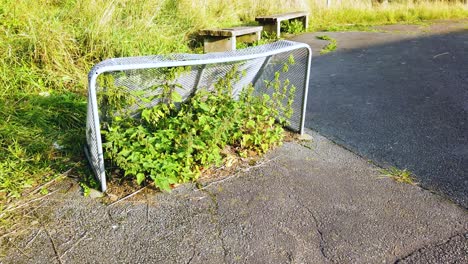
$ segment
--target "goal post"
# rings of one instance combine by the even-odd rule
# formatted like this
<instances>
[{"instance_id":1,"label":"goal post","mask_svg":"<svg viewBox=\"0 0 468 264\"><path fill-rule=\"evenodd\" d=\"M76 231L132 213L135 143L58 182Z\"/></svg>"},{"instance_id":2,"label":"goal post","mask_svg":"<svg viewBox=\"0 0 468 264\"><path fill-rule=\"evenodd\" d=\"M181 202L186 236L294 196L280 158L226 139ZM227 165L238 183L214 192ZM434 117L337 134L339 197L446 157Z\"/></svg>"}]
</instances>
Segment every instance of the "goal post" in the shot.
<instances>
[{"instance_id":1,"label":"goal post","mask_svg":"<svg viewBox=\"0 0 468 264\"><path fill-rule=\"evenodd\" d=\"M256 94L272 93L265 88L265 81L270 81L274 79L277 72L281 72L280 81L287 81L290 85L295 87L294 101L292 105L293 113L289 120L288 128L302 134L304 130L305 114L310 73L311 49L307 44L290 41L282 40L274 43L233 51L203 54L177 54L118 58L108 59L99 63L92 68L88 76L88 97L85 153L92 169L100 183L103 193L107 188L101 133L101 129L105 122L123 110L138 113L137 108L153 106L161 102L155 95L159 92L152 88L167 82L167 76L172 73L169 69L181 68L176 76L172 76L172 81L176 86L176 91L184 101L200 88L211 89L218 80L234 69L242 73L232 86L232 95L235 99L245 86L252 85L255 89ZM110 99L101 95L111 92L118 98L132 98L118 109L114 109ZM286 63L289 70L283 71Z\"/></svg>"}]
</instances>

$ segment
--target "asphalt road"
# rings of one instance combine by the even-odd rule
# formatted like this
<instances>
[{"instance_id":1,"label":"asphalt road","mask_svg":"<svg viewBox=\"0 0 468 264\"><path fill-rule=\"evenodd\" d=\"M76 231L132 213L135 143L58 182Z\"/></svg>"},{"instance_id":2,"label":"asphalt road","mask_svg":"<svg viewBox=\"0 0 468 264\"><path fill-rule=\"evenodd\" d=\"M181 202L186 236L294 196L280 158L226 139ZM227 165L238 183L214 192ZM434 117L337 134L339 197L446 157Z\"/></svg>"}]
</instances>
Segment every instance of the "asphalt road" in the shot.
<instances>
[{"instance_id":1,"label":"asphalt road","mask_svg":"<svg viewBox=\"0 0 468 264\"><path fill-rule=\"evenodd\" d=\"M226 178L202 183L197 188L195 184L181 185L171 193L156 193L148 189L114 205L104 205L98 200L83 197L75 180L67 179L50 187L51 195L29 206L22 219L31 223L16 223L14 227L23 224L28 232L21 237L16 235L1 236L0 263L178 263L204 264L235 263L410 263L468 263L468 211L440 197L413 185L397 183L389 179L379 178L377 168L358 156L338 146L315 132L306 130L313 140L309 142L289 142L269 153L256 166L246 168Z\"/></svg>"},{"instance_id":2,"label":"asphalt road","mask_svg":"<svg viewBox=\"0 0 468 264\"><path fill-rule=\"evenodd\" d=\"M381 165L407 169L415 174L420 186L434 191L447 197L464 207L468 207L468 24L466 20L437 25L433 27L399 26L383 28L388 32L359 32L325 33L338 41L338 50L320 57L315 51L312 62L306 125L354 152ZM317 33L298 36L295 40L308 43L317 51L327 43L316 39Z\"/></svg>"}]
</instances>

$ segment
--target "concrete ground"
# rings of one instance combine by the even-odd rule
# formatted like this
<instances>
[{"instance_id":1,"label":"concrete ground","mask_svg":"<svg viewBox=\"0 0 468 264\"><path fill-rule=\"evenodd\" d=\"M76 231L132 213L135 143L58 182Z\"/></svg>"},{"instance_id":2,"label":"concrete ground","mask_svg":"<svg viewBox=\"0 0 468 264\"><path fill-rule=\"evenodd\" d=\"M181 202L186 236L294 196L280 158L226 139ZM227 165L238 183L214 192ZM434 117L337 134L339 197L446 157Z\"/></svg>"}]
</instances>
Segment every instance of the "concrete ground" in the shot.
<instances>
[{"instance_id":1,"label":"concrete ground","mask_svg":"<svg viewBox=\"0 0 468 264\"><path fill-rule=\"evenodd\" d=\"M82 197L78 183L71 179L59 183L51 190L52 194L37 202L28 213L36 218L31 224L29 233L16 239L6 239L4 245L5 256L0 257L0 263L396 263L468 263L468 211L450 200L416 185L402 184L381 176L380 168L375 166L358 151L358 155L340 146L318 133L307 129L312 138L311 142L289 142L269 153L259 164L230 177L207 184L202 188L189 184L181 186L171 193L140 193L133 198L111 205L104 205L98 200ZM370 45L369 34L388 34L373 39L377 42L385 42L387 38L411 40L413 34L364 32L361 37L352 33L334 33L336 37L347 34L361 45ZM342 73L330 73L325 62L333 61L334 55L319 56L312 79L321 75ZM317 120L317 109L309 104L309 110L316 111L309 120ZM317 95L316 83L310 89L311 98ZM331 129L319 131L334 139ZM338 40L338 44L343 50L349 45ZM390 138L399 131L381 135ZM324 43L312 43L315 50ZM425 151L417 157L426 158ZM344 146L351 141L342 140ZM300 37L312 39L306 34ZM406 52L411 55L417 49ZM372 141L373 137L361 138ZM363 74L362 69L354 74Z\"/></svg>"},{"instance_id":2,"label":"concrete ground","mask_svg":"<svg viewBox=\"0 0 468 264\"><path fill-rule=\"evenodd\" d=\"M30 234L21 240L8 242L10 250L1 263L395 263L468 263L468 212L454 203L414 185L400 184L388 178L382 178L378 167L312 131L308 131L314 141L300 143L290 142L268 154L262 163L225 180L213 183L200 190L192 185L185 185L168 194L147 194L132 201L124 201L107 207L98 201L82 197L78 186L72 179L58 185L62 190L44 200L36 212L37 220Z\"/></svg>"}]
</instances>

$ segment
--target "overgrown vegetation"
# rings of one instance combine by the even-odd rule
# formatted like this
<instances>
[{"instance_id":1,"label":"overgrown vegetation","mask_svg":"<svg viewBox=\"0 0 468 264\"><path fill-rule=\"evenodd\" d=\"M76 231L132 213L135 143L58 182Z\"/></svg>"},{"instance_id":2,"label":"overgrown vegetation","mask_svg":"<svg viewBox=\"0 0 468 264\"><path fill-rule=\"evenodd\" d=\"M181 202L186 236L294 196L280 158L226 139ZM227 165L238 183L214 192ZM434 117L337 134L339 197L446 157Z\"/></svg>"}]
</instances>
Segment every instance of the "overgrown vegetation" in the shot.
<instances>
[{"instance_id":1,"label":"overgrown vegetation","mask_svg":"<svg viewBox=\"0 0 468 264\"><path fill-rule=\"evenodd\" d=\"M344 0L328 9L324 7L325 1L293 1L271 0L269 4L258 0L221 1L217 0L116 0L59 0L36 1L30 0L18 1L0 0L0 91L0 211L7 202L23 193L24 189L37 185L73 168L73 173L84 170L82 148L85 114L87 73L94 64L102 60L112 57L189 52L200 45L195 36L196 30L207 27L219 27L240 25L254 20L255 16L297 10L311 10L309 30L334 30L352 27L403 22L413 23L431 19L465 18L468 14L467 6L460 3L426 1L410 2L404 1L392 2L386 7L372 5L370 1L358 1Z\"/></svg>"},{"instance_id":2,"label":"overgrown vegetation","mask_svg":"<svg viewBox=\"0 0 468 264\"><path fill-rule=\"evenodd\" d=\"M0 101L0 152L0 190L5 197L8 192L8 197L19 197L24 188L31 187L39 182L46 181L51 179L75 166L81 151L80 143L84 132L86 103L81 96L71 93L42 93L35 95L18 92L10 97Z\"/></svg>"},{"instance_id":3,"label":"overgrown vegetation","mask_svg":"<svg viewBox=\"0 0 468 264\"><path fill-rule=\"evenodd\" d=\"M325 47L320 50L320 54L326 54L335 50L336 50L337 46L337 42L336 39L332 38L327 35L320 35L322 36L317 36L317 39L324 40L328 40L329 42Z\"/></svg>"},{"instance_id":4,"label":"overgrown vegetation","mask_svg":"<svg viewBox=\"0 0 468 264\"><path fill-rule=\"evenodd\" d=\"M290 34L297 34L303 32L305 30L303 22L299 20L295 19L290 21L288 20L281 23L281 30Z\"/></svg>"},{"instance_id":5,"label":"overgrown vegetation","mask_svg":"<svg viewBox=\"0 0 468 264\"><path fill-rule=\"evenodd\" d=\"M145 100L157 100L163 102L151 108L141 108L141 118L134 118L135 113L127 113L119 109L115 109L120 115L110 114L113 118L103 131L106 141L104 145L106 156L122 170L125 176L136 179L138 184L151 179L161 190L170 190L172 184L196 180L202 171L213 166L220 166L231 151L243 157L262 154L272 147L282 143L283 135L283 127L292 113L292 105L296 88L289 84L289 80L280 81L280 72L276 73L274 79L265 81L266 90L271 94L255 95L252 85L242 90L237 101L233 99L233 85L242 77L237 65L233 65L230 71L216 82L213 90L203 89L196 92L190 99L176 107L176 103L181 103L181 98L176 91L179 86L175 81L177 76L184 73L185 69L171 68L164 74L164 82L151 88L156 91L156 96ZM289 60L283 67L283 72L287 72L290 65L294 64L294 60L291 56Z\"/></svg>"}]
</instances>

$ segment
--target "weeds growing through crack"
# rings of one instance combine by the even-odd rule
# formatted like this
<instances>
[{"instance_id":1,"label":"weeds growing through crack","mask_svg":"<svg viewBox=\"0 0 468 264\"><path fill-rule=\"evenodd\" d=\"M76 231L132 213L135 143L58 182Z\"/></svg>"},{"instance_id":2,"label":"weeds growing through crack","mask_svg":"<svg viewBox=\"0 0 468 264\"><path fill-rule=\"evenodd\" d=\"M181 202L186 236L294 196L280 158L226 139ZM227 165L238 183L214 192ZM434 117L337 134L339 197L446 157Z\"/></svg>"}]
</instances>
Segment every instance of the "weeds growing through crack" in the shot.
<instances>
[{"instance_id":1,"label":"weeds growing through crack","mask_svg":"<svg viewBox=\"0 0 468 264\"><path fill-rule=\"evenodd\" d=\"M404 183L414 185L416 184L415 180L411 172L406 169L402 170L399 169L395 167L392 167L388 169L384 169L380 170L381 176L381 177L386 178L390 178L394 180L399 183Z\"/></svg>"}]
</instances>

